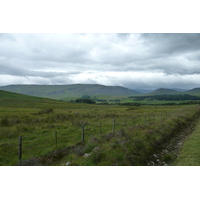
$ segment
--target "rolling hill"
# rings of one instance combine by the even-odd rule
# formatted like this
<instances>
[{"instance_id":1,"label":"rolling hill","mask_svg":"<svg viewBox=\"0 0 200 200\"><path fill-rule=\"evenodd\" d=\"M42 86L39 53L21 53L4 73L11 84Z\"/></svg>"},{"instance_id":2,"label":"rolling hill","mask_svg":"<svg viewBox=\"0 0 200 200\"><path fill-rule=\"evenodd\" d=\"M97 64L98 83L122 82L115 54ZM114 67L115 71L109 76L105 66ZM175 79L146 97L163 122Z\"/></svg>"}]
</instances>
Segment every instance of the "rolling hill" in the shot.
<instances>
[{"instance_id":1,"label":"rolling hill","mask_svg":"<svg viewBox=\"0 0 200 200\"><path fill-rule=\"evenodd\" d=\"M163 88L159 88L161 89L158 89L148 94L155 95L171 94L177 94L181 93L175 90Z\"/></svg>"},{"instance_id":2,"label":"rolling hill","mask_svg":"<svg viewBox=\"0 0 200 200\"><path fill-rule=\"evenodd\" d=\"M194 89L186 91L185 93L192 95L200 95L200 88L194 88Z\"/></svg>"},{"instance_id":3,"label":"rolling hill","mask_svg":"<svg viewBox=\"0 0 200 200\"><path fill-rule=\"evenodd\" d=\"M84 95L88 95L93 96L97 95L108 96L123 96L136 95L141 94L138 92L124 87L118 86L107 86L95 84L75 84L71 85L12 85L4 86L0 87L0 91L1 90L18 93L33 96L50 98L55 99L62 99L74 97L80 97Z\"/></svg>"},{"instance_id":4,"label":"rolling hill","mask_svg":"<svg viewBox=\"0 0 200 200\"><path fill-rule=\"evenodd\" d=\"M5 108L9 107L10 108L50 108L48 107L55 108L53 107L59 108L57 107L62 108L67 106L65 105L70 103L66 102L61 102L57 100L45 98L30 96L16 93L4 91L0 90L0 107Z\"/></svg>"}]
</instances>

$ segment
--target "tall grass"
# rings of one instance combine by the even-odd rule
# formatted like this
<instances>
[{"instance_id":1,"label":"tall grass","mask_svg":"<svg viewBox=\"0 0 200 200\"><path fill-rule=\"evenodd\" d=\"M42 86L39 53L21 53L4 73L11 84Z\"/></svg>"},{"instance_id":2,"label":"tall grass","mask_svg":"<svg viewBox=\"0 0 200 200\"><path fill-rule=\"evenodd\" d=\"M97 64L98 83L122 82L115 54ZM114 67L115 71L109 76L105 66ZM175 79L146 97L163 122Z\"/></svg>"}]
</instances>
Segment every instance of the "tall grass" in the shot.
<instances>
[{"instance_id":1,"label":"tall grass","mask_svg":"<svg viewBox=\"0 0 200 200\"><path fill-rule=\"evenodd\" d=\"M143 106L135 108L134 107L118 106L86 105L78 104L74 107L58 109L55 108L48 112L49 107L45 108L31 109L23 109L23 113L20 107L16 113L16 109L10 109L9 112L4 111L0 117L1 125L0 140L0 150L3 152L0 157L0 165L13 165L17 164L18 138L21 134L23 137L23 148L22 157L23 161L31 159L33 164L35 163L43 165L64 165L65 162L69 162L73 165L146 165L154 152L160 150L172 137L189 124L197 112L197 106ZM85 144L79 143L81 140L81 126L85 123ZM56 151L55 140L55 130L58 134L58 148ZM112 132L113 118L116 118L116 123L115 132ZM100 121L102 124L102 132L100 135ZM84 156L85 152L91 155L86 158ZM99 151L94 151L95 147L99 147ZM39 163L39 158L43 160Z\"/></svg>"},{"instance_id":2,"label":"tall grass","mask_svg":"<svg viewBox=\"0 0 200 200\"><path fill-rule=\"evenodd\" d=\"M198 123L194 131L187 139L184 143L180 150L178 158L172 164L172 165L177 166L200 166L200 144L199 146L200 140L200 121L198 121Z\"/></svg>"}]
</instances>

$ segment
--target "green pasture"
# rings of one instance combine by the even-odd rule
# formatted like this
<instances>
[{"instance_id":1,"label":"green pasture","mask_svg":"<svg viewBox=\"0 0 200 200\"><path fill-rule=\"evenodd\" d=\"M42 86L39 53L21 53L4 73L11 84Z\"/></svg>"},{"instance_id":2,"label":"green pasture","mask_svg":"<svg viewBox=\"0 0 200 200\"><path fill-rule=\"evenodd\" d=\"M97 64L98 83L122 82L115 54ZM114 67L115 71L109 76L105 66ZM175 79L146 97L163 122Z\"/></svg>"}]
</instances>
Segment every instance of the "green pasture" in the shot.
<instances>
[{"instance_id":1,"label":"green pasture","mask_svg":"<svg viewBox=\"0 0 200 200\"><path fill-rule=\"evenodd\" d=\"M0 165L15 165L18 161L18 139L20 135L23 139L23 148L22 158L25 160L30 158L44 155L56 149L55 136L55 130L57 133L57 148L63 148L72 145L74 145L81 140L82 126L84 123L85 139L86 142L92 137L102 134L106 134L113 131L113 120L115 119L115 131L122 129L127 129L134 126L138 126L147 123L155 122L167 118L167 113L174 115L182 110L184 107L176 106L159 106L155 107L147 106L134 107L113 105L93 105L55 102L53 103L46 101L48 102L43 102L43 105L39 104L29 108L20 108L10 107L6 108L0 107L0 149L1 153L0 158ZM53 108L53 112L48 113L48 108ZM100 122L101 124L101 130L100 127Z\"/></svg>"},{"instance_id":2,"label":"green pasture","mask_svg":"<svg viewBox=\"0 0 200 200\"><path fill-rule=\"evenodd\" d=\"M116 162L122 165L131 165L145 163L140 161L138 156L136 164L129 161L132 155L131 151L133 151L132 146L137 145L136 153L143 145L149 149L147 141L161 140L165 130L167 135L169 130L174 130L173 127L180 123L188 121L197 111L198 105L192 105L156 106L152 105L134 106L122 105L94 105L79 103L63 102L49 99L33 97L6 92L0 92L0 165L18 165L18 144L19 136L22 136L22 160L26 160L33 157L39 157L44 156L56 150L75 145L82 140L82 127L84 124L85 142L86 148L84 153L89 153L95 146L100 145L103 151L103 157L94 158L89 160L85 159L81 156L73 154L68 155L57 161L54 165L64 165L65 162L70 160L75 165L111 165ZM125 135L122 134L120 140L127 140L127 146L119 146L117 142L120 138L114 137L108 140L107 135L118 131L125 132ZM99 144L91 141L91 139L106 141ZM57 147L56 144L55 131L57 134ZM140 157L148 157L148 153ZM152 151L146 149L147 153ZM177 123L173 122L176 118ZM112 151L113 147L116 150ZM142 147L141 152L144 152Z\"/></svg>"}]
</instances>

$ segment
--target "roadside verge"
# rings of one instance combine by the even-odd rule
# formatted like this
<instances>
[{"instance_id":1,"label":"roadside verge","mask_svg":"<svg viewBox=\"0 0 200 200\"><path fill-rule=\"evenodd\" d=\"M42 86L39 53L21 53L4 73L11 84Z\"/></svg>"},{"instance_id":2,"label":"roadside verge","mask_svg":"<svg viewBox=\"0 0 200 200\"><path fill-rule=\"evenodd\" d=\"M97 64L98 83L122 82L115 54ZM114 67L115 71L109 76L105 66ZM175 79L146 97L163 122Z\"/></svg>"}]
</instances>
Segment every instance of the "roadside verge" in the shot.
<instances>
[{"instance_id":1,"label":"roadside verge","mask_svg":"<svg viewBox=\"0 0 200 200\"><path fill-rule=\"evenodd\" d=\"M188 137L181 148L179 154L177 158L172 165L175 166L200 166L200 120L199 120L194 130L191 135L188 136Z\"/></svg>"}]
</instances>

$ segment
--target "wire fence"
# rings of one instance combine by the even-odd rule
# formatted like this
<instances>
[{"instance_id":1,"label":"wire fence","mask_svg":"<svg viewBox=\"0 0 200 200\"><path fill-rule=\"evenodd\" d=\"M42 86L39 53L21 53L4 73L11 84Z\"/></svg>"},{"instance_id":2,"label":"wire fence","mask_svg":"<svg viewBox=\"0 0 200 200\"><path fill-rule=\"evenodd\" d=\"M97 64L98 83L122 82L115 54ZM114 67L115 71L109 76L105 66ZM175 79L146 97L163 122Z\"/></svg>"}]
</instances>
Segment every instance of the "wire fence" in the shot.
<instances>
[{"instance_id":1,"label":"wire fence","mask_svg":"<svg viewBox=\"0 0 200 200\"><path fill-rule=\"evenodd\" d=\"M111 119L107 120L103 119L97 122L87 122L86 120L82 120L83 123L75 126L73 126L73 131L77 133L70 136L69 132L71 127L67 127L66 131L60 130L54 130L50 133L43 133L47 135L42 141L38 140L37 135L35 137L27 135L19 137L19 144L15 143L13 147L18 153L18 160L20 163L23 159L27 159L30 157L40 156L47 152L51 151L68 146L68 144L73 144L69 141L73 140L74 144L81 141L84 142L88 141L92 136L100 135L118 131L121 129L125 130L129 128L146 126L158 123L167 119L180 115L185 110L191 108L185 108L180 110L171 112L160 113L156 114L138 114L128 118L119 118L115 117ZM23 154L28 154L28 158L27 156L23 157ZM33 152L32 153L27 152Z\"/></svg>"}]
</instances>

